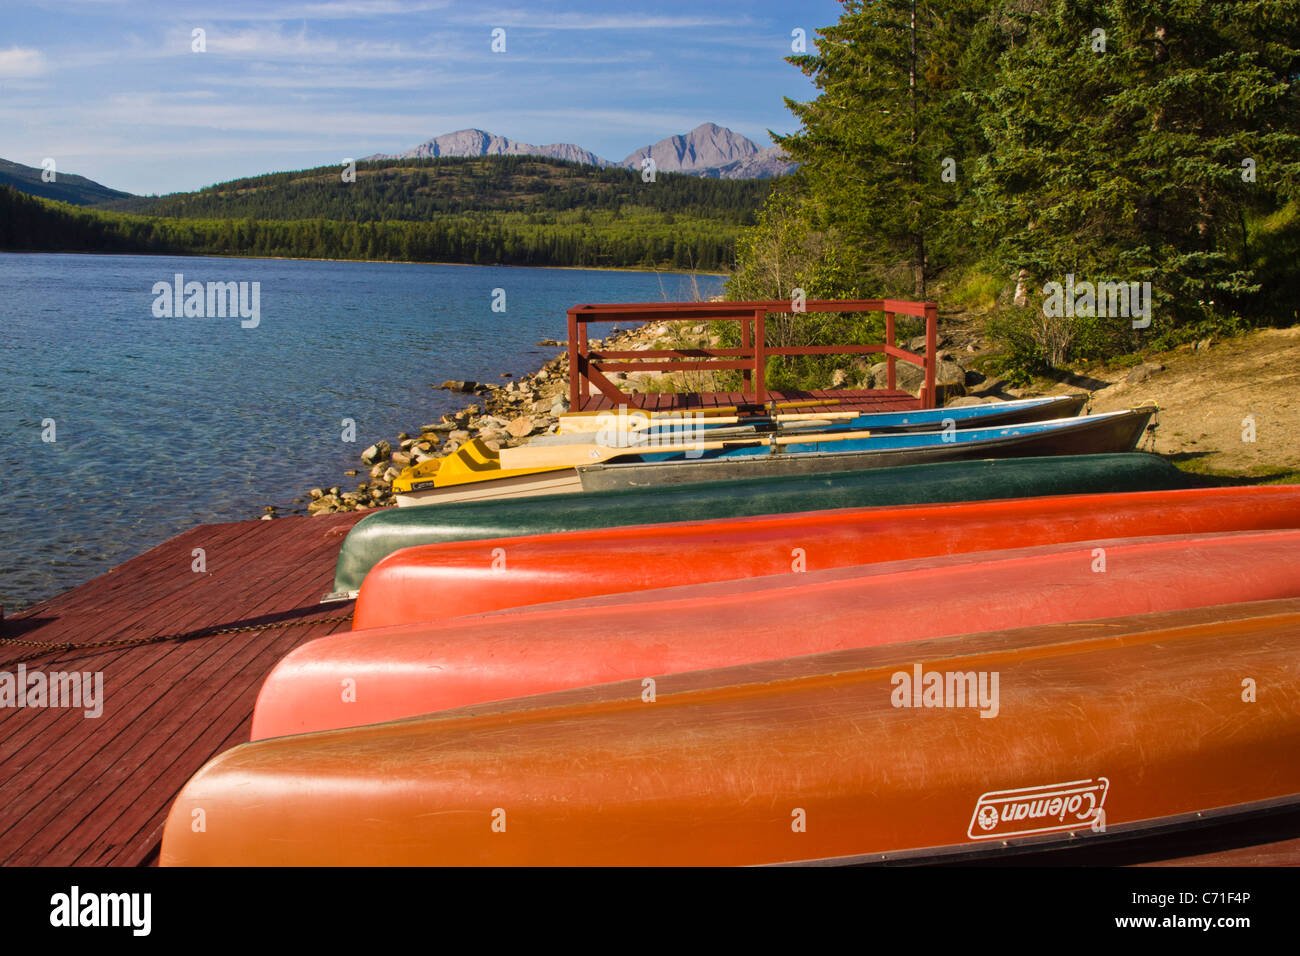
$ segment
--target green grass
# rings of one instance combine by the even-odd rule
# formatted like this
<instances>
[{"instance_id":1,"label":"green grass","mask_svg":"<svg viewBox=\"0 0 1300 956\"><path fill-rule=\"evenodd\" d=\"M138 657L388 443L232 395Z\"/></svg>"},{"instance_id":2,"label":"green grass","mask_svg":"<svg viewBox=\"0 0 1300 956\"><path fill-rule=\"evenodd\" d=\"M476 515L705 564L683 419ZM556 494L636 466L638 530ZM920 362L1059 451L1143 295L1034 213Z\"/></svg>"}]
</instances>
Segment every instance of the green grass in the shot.
<instances>
[{"instance_id":1,"label":"green grass","mask_svg":"<svg viewBox=\"0 0 1300 956\"><path fill-rule=\"evenodd\" d=\"M962 311L989 311L995 307L1000 293L1005 285L1004 281L996 276L977 270L972 270L965 275L950 292L941 296L941 303L946 308Z\"/></svg>"}]
</instances>

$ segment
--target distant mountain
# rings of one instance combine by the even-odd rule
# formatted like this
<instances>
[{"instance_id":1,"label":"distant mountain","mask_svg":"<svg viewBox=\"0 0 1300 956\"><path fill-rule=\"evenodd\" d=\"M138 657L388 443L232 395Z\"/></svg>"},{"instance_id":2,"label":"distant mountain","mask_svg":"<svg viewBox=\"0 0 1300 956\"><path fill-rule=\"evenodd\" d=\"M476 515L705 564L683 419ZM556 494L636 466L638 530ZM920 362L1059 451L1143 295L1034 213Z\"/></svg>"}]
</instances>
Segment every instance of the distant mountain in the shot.
<instances>
[{"instance_id":1,"label":"distant mountain","mask_svg":"<svg viewBox=\"0 0 1300 956\"><path fill-rule=\"evenodd\" d=\"M737 160L718 169L718 178L731 179L750 179L773 178L790 174L799 166L787 157L779 147L774 146L763 149L751 156Z\"/></svg>"},{"instance_id":2,"label":"distant mountain","mask_svg":"<svg viewBox=\"0 0 1300 956\"><path fill-rule=\"evenodd\" d=\"M43 169L28 166L0 159L0 185L9 185L24 193L78 205L94 205L110 201L131 198L132 194L122 191L114 190L81 176L56 171L55 182L42 182Z\"/></svg>"},{"instance_id":3,"label":"distant mountain","mask_svg":"<svg viewBox=\"0 0 1300 956\"><path fill-rule=\"evenodd\" d=\"M692 173L700 176L753 157L760 151L759 147L746 137L712 123L705 123L687 133L666 138L652 145L631 153L619 165L634 169L640 169L646 157L652 158L658 171Z\"/></svg>"},{"instance_id":4,"label":"distant mountain","mask_svg":"<svg viewBox=\"0 0 1300 956\"><path fill-rule=\"evenodd\" d=\"M554 144L539 146L515 141L476 129L462 130L433 138L410 150L396 154L377 154L364 158L370 160L442 157L472 157L496 155L532 155L603 167L617 166L640 171L644 157L651 156L658 171L675 172L712 178L737 179L771 178L792 172L796 167L777 147L762 148L744 136L712 123L705 123L684 134L666 138L632 153L619 163L612 162L574 144Z\"/></svg>"},{"instance_id":5,"label":"distant mountain","mask_svg":"<svg viewBox=\"0 0 1300 956\"><path fill-rule=\"evenodd\" d=\"M470 157L500 155L532 155L603 167L615 165L574 144L552 144L540 146L515 141L477 129L465 129L433 138L412 149L396 154L377 154L364 158L370 160L446 157Z\"/></svg>"}]
</instances>

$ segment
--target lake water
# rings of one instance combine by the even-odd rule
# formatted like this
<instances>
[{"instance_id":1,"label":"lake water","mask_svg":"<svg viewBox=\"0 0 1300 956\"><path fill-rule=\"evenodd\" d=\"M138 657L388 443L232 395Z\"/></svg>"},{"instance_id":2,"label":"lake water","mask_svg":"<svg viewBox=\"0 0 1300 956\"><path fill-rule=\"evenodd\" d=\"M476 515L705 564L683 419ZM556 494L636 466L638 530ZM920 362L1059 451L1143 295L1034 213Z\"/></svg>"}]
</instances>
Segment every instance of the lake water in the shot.
<instances>
[{"instance_id":1,"label":"lake water","mask_svg":"<svg viewBox=\"0 0 1300 956\"><path fill-rule=\"evenodd\" d=\"M494 267L173 257L0 254L0 451L6 506L0 519L0 604L11 611L80 583L196 524L260 517L266 504L284 508L311 486L342 484L364 447L464 406L470 398L431 389L448 378L500 383L500 373L529 374L560 350L536 346L539 339L565 339L565 309L581 302L656 301L691 298L690 279L682 275ZM156 317L155 283L174 283L177 272L188 282L260 283L256 324L242 318ZM719 294L721 278L700 277L700 293ZM341 441L345 417L356 421L356 443ZM504 313L492 309L496 289L504 290Z\"/></svg>"}]
</instances>

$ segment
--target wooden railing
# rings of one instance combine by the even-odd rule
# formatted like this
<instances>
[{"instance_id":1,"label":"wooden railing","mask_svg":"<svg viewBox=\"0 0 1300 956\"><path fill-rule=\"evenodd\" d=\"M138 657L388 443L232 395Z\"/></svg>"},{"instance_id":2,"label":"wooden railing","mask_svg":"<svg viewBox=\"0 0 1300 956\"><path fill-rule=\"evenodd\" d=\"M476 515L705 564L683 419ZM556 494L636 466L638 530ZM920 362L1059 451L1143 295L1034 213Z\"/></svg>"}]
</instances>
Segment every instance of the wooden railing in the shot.
<instances>
[{"instance_id":1,"label":"wooden railing","mask_svg":"<svg viewBox=\"0 0 1300 956\"><path fill-rule=\"evenodd\" d=\"M925 379L920 398L922 408L935 408L937 304L896 300L809 300L797 311L788 300L772 301L639 303L627 304L585 304L568 309L568 349L570 376L570 409L581 410L589 404L592 387L616 405L632 405L631 397L623 392L603 373L740 370L744 384L743 393L758 405L768 401L765 379L767 357L830 354L885 354L887 367L887 389L895 390L895 362L899 359L924 368ZM587 326L594 323L639 323L664 321L736 321L741 323L741 346L737 348L656 349L635 351L590 351ZM766 342L767 315L799 313L883 312L885 317L885 340L884 344L792 347L769 347ZM926 351L922 357L897 346L895 340L895 318L897 314L925 318Z\"/></svg>"}]
</instances>

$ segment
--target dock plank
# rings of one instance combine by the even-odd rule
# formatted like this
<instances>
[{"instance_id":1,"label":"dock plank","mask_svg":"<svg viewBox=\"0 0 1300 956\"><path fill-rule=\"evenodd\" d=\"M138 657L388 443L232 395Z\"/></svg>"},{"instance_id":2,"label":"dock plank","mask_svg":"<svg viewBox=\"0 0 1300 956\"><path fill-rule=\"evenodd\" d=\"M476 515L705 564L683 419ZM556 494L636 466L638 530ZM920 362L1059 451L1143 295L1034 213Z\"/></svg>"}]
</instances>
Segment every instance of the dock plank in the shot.
<instances>
[{"instance_id":1,"label":"dock plank","mask_svg":"<svg viewBox=\"0 0 1300 956\"><path fill-rule=\"evenodd\" d=\"M342 535L364 514L310 517L197 526L79 587L0 622L0 668L15 672L16 660L34 649L11 641L67 642L76 648L52 651L24 664L28 671L100 671L104 682L104 710L101 718L85 718L79 708L6 708L0 711L0 777L7 798L0 807L0 863L52 865L141 865L156 859L163 821L177 792L200 766L221 751L248 739L252 707L264 678L283 655L305 641L349 628L350 603L319 605L319 597L329 589ZM103 648L86 646L107 640L133 640L188 633L191 639ZM206 549L207 573L192 571L193 548ZM222 627L257 628L217 634L207 632Z\"/></svg>"}]
</instances>

